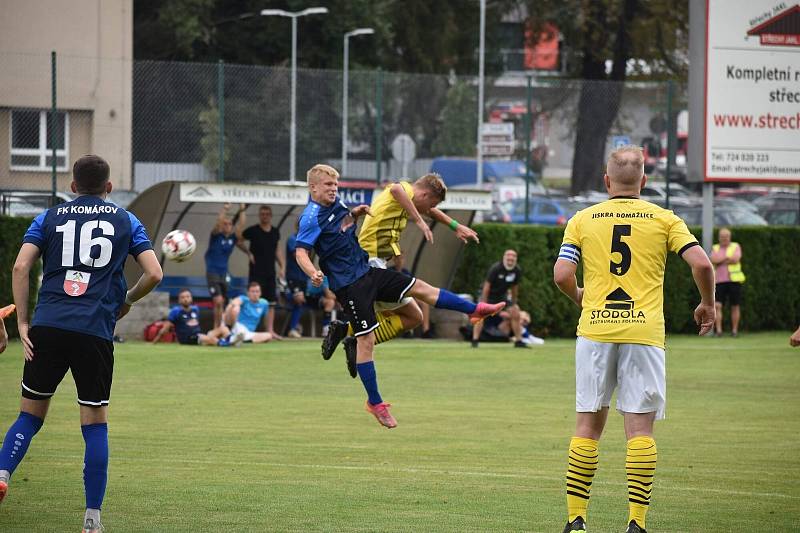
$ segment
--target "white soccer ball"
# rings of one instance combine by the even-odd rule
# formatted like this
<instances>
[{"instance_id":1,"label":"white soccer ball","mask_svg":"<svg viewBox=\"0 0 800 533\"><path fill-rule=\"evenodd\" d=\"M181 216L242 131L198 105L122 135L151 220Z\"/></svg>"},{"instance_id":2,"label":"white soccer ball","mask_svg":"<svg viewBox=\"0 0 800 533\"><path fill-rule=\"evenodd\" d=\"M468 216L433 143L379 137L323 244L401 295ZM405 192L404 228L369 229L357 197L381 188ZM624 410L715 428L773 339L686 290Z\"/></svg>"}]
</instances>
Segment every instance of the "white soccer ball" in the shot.
<instances>
[{"instance_id":1,"label":"white soccer ball","mask_svg":"<svg viewBox=\"0 0 800 533\"><path fill-rule=\"evenodd\" d=\"M166 258L172 261L179 262L185 261L192 256L196 249L196 241L193 235L187 231L178 229L170 232L165 236L162 242L162 250Z\"/></svg>"}]
</instances>

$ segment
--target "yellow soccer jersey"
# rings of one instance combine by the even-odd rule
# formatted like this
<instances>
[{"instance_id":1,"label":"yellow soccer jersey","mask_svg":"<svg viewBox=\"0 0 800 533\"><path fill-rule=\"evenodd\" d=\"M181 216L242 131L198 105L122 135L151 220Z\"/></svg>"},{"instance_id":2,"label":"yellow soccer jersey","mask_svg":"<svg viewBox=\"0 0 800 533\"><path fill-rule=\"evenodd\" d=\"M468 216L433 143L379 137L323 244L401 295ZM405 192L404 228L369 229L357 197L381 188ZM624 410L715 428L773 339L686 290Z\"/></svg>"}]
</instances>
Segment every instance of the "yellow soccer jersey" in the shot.
<instances>
[{"instance_id":1,"label":"yellow soccer jersey","mask_svg":"<svg viewBox=\"0 0 800 533\"><path fill-rule=\"evenodd\" d=\"M699 244L682 220L672 212L651 203L631 197L617 197L578 212L567 224L559 258L576 262L582 259L584 290L581 315L577 330L578 335L600 342L641 344L665 348L665 335L663 305L663 286L666 256L669 250L681 254L690 247Z\"/></svg>"},{"instance_id":2,"label":"yellow soccer jersey","mask_svg":"<svg viewBox=\"0 0 800 533\"><path fill-rule=\"evenodd\" d=\"M392 194L390 185L373 199L370 209L372 216L366 216L360 231L358 239L361 246L368 254L370 258L390 259L394 256L401 255L401 250L399 244L400 237L407 224L408 214ZM409 198L413 200L413 189L411 184L405 181L398 182L403 188Z\"/></svg>"}]
</instances>

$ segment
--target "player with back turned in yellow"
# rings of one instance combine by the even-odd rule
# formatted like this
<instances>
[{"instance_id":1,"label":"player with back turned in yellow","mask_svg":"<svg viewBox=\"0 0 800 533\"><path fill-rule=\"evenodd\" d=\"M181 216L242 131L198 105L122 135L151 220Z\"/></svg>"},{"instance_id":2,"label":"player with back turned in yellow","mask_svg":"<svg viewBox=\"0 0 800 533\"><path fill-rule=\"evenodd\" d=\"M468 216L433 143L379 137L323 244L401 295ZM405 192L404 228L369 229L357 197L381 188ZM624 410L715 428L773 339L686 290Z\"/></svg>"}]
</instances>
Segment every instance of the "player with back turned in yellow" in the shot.
<instances>
[{"instance_id":1,"label":"player with back turned in yellow","mask_svg":"<svg viewBox=\"0 0 800 533\"><path fill-rule=\"evenodd\" d=\"M447 189L440 175L431 173L421 177L413 183L402 181L389 185L375 197L370 208L371 215L366 217L358 235L359 245L368 253L370 266L387 269L387 263L391 262L394 269L401 270L403 257L399 242L409 218L415 222L428 242L433 243L432 233L422 216L429 216L436 221L446 225L465 243L470 239L479 242L477 233L435 207L445 199ZM380 326L375 330L376 344L388 341L405 331L413 329L421 323L423 318L422 311L413 298L407 297L399 302L376 302L376 312ZM343 340L351 377L356 377L355 364L355 338L344 338L353 333L346 322L333 321L322 344L322 355L326 360L330 358L338 344Z\"/></svg>"},{"instance_id":2,"label":"player with back turned in yellow","mask_svg":"<svg viewBox=\"0 0 800 533\"><path fill-rule=\"evenodd\" d=\"M576 430L569 447L566 483L568 518L564 532L585 532L591 485L599 463L599 443L607 418L612 393L617 389L616 409L623 415L627 444L626 466L629 508L627 533L645 533L645 518L652 492L658 452L653 435L654 420L664 418L666 400L665 337L663 305L663 285L667 252L675 252L690 265L702 299L693 314L702 336L714 326L714 271L709 259L683 221L672 212L640 199L639 194L646 181L641 147L625 146L611 153L604 178L610 199L579 212L569 221L554 269L554 280L560 290L582 309L577 331L576 354ZM584 288L578 287L575 273L579 261L583 261Z\"/></svg>"}]
</instances>

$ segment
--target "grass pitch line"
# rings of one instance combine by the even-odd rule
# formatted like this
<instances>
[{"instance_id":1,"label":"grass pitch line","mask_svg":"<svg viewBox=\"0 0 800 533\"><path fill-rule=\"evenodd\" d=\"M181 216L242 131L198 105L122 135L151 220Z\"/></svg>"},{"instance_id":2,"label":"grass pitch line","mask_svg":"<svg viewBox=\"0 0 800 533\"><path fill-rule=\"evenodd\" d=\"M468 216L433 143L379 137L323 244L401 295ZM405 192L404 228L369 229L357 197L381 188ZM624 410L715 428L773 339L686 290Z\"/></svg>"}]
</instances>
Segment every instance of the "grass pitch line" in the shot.
<instances>
[{"instance_id":1,"label":"grass pitch line","mask_svg":"<svg viewBox=\"0 0 800 533\"><path fill-rule=\"evenodd\" d=\"M563 477L510 473L431 469L403 468L387 468L371 466L277 463L254 461L246 461L246 465L276 468L354 471L413 474L445 475L471 477L499 478L512 479L530 479L560 483L564 481ZM793 500L800 500L800 495L769 492L759 492L717 489L706 487L692 487L668 485L659 482L658 489L682 492L700 492L736 496L744 496L766 498L783 498ZM242 461L229 461L176 458L169 458L170 464L203 465L211 464L238 467L242 466ZM114 462L144 463L150 460L117 456ZM627 487L626 483L622 483L607 481L595 481L596 484L618 487ZM73 461L71 456L69 461L60 464L72 465ZM48 463L52 465L54 456L50 454ZM65 455L60 458L66 459Z\"/></svg>"}]
</instances>

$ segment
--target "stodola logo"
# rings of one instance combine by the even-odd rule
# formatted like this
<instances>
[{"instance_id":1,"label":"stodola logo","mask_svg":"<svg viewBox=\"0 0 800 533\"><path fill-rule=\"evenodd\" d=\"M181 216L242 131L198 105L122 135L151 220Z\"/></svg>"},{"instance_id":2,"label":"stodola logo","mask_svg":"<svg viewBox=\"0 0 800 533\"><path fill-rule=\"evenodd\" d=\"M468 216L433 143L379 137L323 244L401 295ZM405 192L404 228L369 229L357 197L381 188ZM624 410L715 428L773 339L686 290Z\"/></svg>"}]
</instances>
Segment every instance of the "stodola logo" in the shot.
<instances>
[{"instance_id":1,"label":"stodola logo","mask_svg":"<svg viewBox=\"0 0 800 533\"><path fill-rule=\"evenodd\" d=\"M591 311L590 318L591 321L600 321L608 323L639 321L644 321L646 318L644 311L635 309L635 303L632 297L620 287L607 295L605 304L603 309L596 309Z\"/></svg>"}]
</instances>

